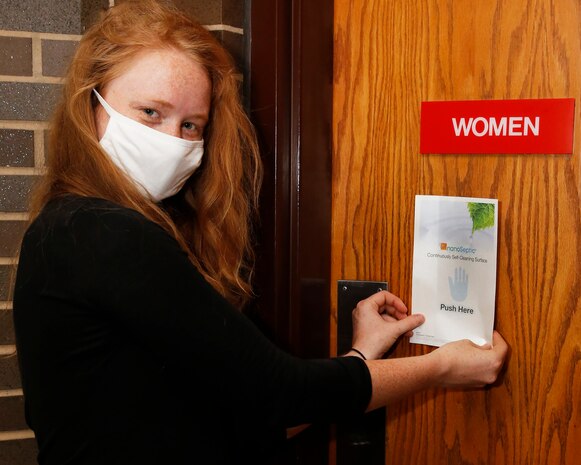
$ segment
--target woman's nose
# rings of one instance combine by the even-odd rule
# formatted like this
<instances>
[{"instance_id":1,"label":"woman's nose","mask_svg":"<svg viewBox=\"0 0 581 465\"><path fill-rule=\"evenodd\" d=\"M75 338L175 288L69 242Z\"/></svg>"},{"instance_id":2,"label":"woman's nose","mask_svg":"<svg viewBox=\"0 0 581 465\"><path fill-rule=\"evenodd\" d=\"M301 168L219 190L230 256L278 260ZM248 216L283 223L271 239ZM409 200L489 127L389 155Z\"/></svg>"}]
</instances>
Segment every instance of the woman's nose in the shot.
<instances>
[{"instance_id":1,"label":"woman's nose","mask_svg":"<svg viewBox=\"0 0 581 465\"><path fill-rule=\"evenodd\" d=\"M168 124L163 126L162 132L175 137L180 138L182 137L181 130L181 124L175 124L171 123L173 124Z\"/></svg>"}]
</instances>

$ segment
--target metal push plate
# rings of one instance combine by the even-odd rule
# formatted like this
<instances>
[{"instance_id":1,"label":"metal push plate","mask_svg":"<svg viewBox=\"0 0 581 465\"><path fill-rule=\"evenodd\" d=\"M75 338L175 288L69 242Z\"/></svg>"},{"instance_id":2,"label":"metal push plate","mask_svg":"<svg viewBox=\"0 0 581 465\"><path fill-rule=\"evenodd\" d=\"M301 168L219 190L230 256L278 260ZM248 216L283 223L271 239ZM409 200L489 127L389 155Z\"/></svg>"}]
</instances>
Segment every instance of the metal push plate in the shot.
<instances>
[{"instance_id":1,"label":"metal push plate","mask_svg":"<svg viewBox=\"0 0 581 465\"><path fill-rule=\"evenodd\" d=\"M386 413L385 409L379 409L348 422L337 423L337 465L383 465L385 461L385 433ZM337 289L338 295L338 311L337 332L338 354L344 354L351 348L352 330L352 322L351 315L358 302L381 290L388 290L388 282L345 280L339 280Z\"/></svg>"},{"instance_id":2,"label":"metal push plate","mask_svg":"<svg viewBox=\"0 0 581 465\"><path fill-rule=\"evenodd\" d=\"M352 322L351 315L358 302L381 290L388 290L388 282L368 281L346 280L339 280L338 283L338 345L338 354L342 354L348 351L351 347L352 329Z\"/></svg>"}]
</instances>

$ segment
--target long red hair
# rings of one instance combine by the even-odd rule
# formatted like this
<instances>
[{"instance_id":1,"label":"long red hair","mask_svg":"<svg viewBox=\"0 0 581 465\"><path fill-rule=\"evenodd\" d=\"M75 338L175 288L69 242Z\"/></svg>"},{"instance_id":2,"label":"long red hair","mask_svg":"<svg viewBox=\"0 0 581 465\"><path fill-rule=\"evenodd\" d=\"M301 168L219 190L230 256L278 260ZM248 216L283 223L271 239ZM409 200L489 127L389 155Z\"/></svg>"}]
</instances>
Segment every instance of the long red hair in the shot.
<instances>
[{"instance_id":1,"label":"long red hair","mask_svg":"<svg viewBox=\"0 0 581 465\"><path fill-rule=\"evenodd\" d=\"M256 211L261 177L261 167L254 130L241 105L239 93L240 77L230 56L208 31L171 5L152 0L127 1L110 9L101 20L87 31L81 40L66 77L61 100L54 113L51 129L47 172L31 197L31 218L36 217L45 204L53 198L69 194L104 198L137 211L161 226L179 242L194 264L212 286L234 305L241 308L252 294L250 282L253 260L251 228ZM203 164L177 195L158 205L142 195L132 182L112 162L102 149L98 141L94 117L95 101L91 90L101 88L123 72L123 66L141 50L170 48L183 52L205 68L212 83L212 94L210 120L204 135L205 151Z\"/></svg>"}]
</instances>

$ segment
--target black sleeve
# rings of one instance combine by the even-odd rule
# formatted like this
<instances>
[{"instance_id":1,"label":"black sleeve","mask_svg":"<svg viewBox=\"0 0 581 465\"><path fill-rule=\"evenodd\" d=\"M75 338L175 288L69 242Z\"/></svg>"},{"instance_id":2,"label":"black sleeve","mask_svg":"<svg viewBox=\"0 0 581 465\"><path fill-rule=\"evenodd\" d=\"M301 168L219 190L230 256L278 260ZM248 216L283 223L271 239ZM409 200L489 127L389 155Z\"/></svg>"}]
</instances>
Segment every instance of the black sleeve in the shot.
<instances>
[{"instance_id":1,"label":"black sleeve","mask_svg":"<svg viewBox=\"0 0 581 465\"><path fill-rule=\"evenodd\" d=\"M57 249L66 256L70 290L102 311L134 337L155 350L182 373L184 383L206 383L222 402L264 424L289 426L306 422L339 420L364 411L371 397L371 380L366 365L356 357L345 357L327 360L301 360L284 353L268 341L246 317L232 307L206 282L181 249L176 241L161 228L134 211L117 207L92 207L77 210L58 235Z\"/></svg>"}]
</instances>

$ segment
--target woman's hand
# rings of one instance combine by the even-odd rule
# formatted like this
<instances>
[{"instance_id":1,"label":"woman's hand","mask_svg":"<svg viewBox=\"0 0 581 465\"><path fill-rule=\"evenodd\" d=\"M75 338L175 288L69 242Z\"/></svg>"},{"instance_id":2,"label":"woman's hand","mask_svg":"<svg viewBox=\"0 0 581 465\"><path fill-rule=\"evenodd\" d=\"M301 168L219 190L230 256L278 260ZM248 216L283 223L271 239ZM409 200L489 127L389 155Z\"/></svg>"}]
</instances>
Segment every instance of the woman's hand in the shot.
<instances>
[{"instance_id":1,"label":"woman's hand","mask_svg":"<svg viewBox=\"0 0 581 465\"><path fill-rule=\"evenodd\" d=\"M408 315L408 310L403 301L396 296L386 291L381 291L359 302L352 313L353 329L352 347L358 350L369 360L381 358L385 354L401 335L406 334L411 337L411 331L424 322L424 316L420 314ZM349 355L358 355L357 353L349 351Z\"/></svg>"},{"instance_id":2,"label":"woman's hand","mask_svg":"<svg viewBox=\"0 0 581 465\"><path fill-rule=\"evenodd\" d=\"M435 387L478 387L495 382L502 368L509 349L507 344L498 332L494 332L493 339L493 345L478 346L467 340L458 341L447 344L426 355L366 362L369 369L372 381L372 397L368 407L368 411L384 406L419 391Z\"/></svg>"},{"instance_id":3,"label":"woman's hand","mask_svg":"<svg viewBox=\"0 0 581 465\"><path fill-rule=\"evenodd\" d=\"M448 343L428 355L438 359L438 364L440 368L439 385L445 387L480 387L495 382L502 368L508 352L508 345L498 332L494 331L492 345L479 346L468 340L464 340Z\"/></svg>"}]
</instances>

